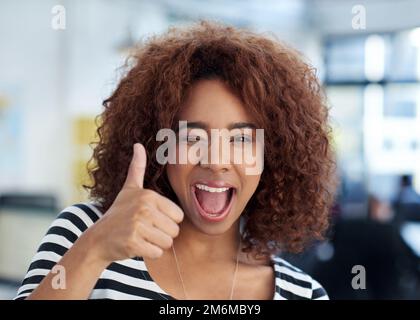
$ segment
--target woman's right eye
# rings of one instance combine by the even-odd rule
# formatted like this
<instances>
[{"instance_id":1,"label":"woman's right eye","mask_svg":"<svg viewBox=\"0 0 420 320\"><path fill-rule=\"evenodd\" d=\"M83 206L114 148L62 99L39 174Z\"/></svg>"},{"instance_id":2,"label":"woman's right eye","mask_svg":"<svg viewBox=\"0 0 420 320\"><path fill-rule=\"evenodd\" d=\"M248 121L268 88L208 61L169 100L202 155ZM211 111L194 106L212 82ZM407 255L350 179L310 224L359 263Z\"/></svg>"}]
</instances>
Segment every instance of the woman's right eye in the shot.
<instances>
[{"instance_id":1,"label":"woman's right eye","mask_svg":"<svg viewBox=\"0 0 420 320\"><path fill-rule=\"evenodd\" d=\"M189 135L187 138L187 142L197 142L201 140L201 137L199 136L193 135Z\"/></svg>"}]
</instances>

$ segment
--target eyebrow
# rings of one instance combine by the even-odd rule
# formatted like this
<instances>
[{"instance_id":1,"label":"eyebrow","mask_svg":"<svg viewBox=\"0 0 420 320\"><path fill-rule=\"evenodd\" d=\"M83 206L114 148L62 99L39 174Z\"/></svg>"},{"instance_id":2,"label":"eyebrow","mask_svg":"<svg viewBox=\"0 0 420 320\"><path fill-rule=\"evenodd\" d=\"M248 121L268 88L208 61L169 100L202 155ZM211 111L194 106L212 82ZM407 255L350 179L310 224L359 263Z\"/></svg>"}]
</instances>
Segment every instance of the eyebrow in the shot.
<instances>
[{"instance_id":1,"label":"eyebrow","mask_svg":"<svg viewBox=\"0 0 420 320\"><path fill-rule=\"evenodd\" d=\"M247 128L256 129L256 125L254 123L248 122L236 122L228 125L227 129L229 130ZM197 128L199 129L208 130L209 128L208 124L204 122L200 121L194 121L192 122L187 122L187 126L189 128ZM185 128L187 127L183 125L179 127L180 130Z\"/></svg>"}]
</instances>

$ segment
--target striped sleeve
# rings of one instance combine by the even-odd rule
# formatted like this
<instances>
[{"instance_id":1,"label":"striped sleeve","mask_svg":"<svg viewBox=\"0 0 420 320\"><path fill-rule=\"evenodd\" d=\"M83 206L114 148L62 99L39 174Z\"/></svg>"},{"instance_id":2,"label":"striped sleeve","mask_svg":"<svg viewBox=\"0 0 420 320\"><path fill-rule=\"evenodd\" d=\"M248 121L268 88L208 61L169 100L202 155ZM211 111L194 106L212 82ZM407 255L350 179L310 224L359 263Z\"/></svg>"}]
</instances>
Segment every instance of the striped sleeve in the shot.
<instances>
[{"instance_id":1,"label":"striped sleeve","mask_svg":"<svg viewBox=\"0 0 420 320\"><path fill-rule=\"evenodd\" d=\"M316 280L312 279L312 295L311 299L314 300L330 300L326 291Z\"/></svg>"},{"instance_id":2,"label":"striped sleeve","mask_svg":"<svg viewBox=\"0 0 420 320\"><path fill-rule=\"evenodd\" d=\"M61 211L54 221L53 221L45 235L42 239L37 251L30 263L28 270L14 299L17 300L24 300L39 284L66 252L87 228L97 221L101 215L100 211L92 204L83 203L70 206Z\"/></svg>"},{"instance_id":3,"label":"striped sleeve","mask_svg":"<svg viewBox=\"0 0 420 320\"><path fill-rule=\"evenodd\" d=\"M307 300L311 299L316 300L328 300L329 298L324 288L314 279L300 269L294 266L285 260L278 256L273 257L276 280L276 292L274 298L284 300Z\"/></svg>"}]
</instances>

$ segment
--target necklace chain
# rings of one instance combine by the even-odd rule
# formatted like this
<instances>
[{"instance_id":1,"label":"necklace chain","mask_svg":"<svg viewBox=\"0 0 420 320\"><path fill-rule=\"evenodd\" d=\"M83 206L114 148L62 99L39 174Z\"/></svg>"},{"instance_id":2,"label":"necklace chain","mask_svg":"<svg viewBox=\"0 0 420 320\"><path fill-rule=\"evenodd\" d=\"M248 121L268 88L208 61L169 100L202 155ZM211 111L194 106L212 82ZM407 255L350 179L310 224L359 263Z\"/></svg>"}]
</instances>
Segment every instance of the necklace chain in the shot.
<instances>
[{"instance_id":1,"label":"necklace chain","mask_svg":"<svg viewBox=\"0 0 420 320\"><path fill-rule=\"evenodd\" d=\"M234 289L235 285L236 278L239 265L239 256L241 244L241 240L240 238L239 242L236 259L236 263L232 281L232 283L229 300L233 300ZM185 299L188 300L187 293L185 286L185 284L181 274L178 260L175 248L175 246L173 243L172 248L176 265L178 274L182 287Z\"/></svg>"}]
</instances>

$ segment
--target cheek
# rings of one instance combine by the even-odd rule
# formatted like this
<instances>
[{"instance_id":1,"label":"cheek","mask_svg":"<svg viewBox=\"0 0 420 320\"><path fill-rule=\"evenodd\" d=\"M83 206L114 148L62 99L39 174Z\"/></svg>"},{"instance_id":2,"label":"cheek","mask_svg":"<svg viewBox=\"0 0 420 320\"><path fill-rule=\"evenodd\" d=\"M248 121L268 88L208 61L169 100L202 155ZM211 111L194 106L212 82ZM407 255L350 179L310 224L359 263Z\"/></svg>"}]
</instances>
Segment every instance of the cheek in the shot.
<instances>
[{"instance_id":1,"label":"cheek","mask_svg":"<svg viewBox=\"0 0 420 320\"><path fill-rule=\"evenodd\" d=\"M240 174L241 185L242 187L240 198L244 201L248 201L252 196L257 188L261 178L261 174L257 175L250 175L246 174L246 166L242 166L239 168L237 168L237 172L241 173Z\"/></svg>"},{"instance_id":2,"label":"cheek","mask_svg":"<svg viewBox=\"0 0 420 320\"><path fill-rule=\"evenodd\" d=\"M181 180L180 179L180 170L176 167L178 167L177 165L169 164L168 164L166 168L166 172L170 183L175 192L177 193L177 187L179 184L174 182Z\"/></svg>"},{"instance_id":3,"label":"cheek","mask_svg":"<svg viewBox=\"0 0 420 320\"><path fill-rule=\"evenodd\" d=\"M166 170L167 175L170 183L173 189L177 195L181 195L188 183L188 175L190 170L187 165L172 164L168 164Z\"/></svg>"},{"instance_id":4,"label":"cheek","mask_svg":"<svg viewBox=\"0 0 420 320\"><path fill-rule=\"evenodd\" d=\"M244 177L246 180L245 181L247 192L249 195L250 198L255 191L259 183L260 179L260 175L256 176L250 176L252 175Z\"/></svg>"}]
</instances>

